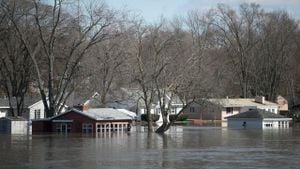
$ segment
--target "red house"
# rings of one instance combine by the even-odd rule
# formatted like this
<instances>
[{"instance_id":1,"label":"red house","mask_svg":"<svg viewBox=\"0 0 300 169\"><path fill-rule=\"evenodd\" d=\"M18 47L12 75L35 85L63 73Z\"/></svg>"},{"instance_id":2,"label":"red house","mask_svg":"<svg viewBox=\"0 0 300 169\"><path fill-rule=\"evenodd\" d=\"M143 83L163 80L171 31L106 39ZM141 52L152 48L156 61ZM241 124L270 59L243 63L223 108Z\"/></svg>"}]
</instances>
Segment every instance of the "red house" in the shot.
<instances>
[{"instance_id":1,"label":"red house","mask_svg":"<svg viewBox=\"0 0 300 169\"><path fill-rule=\"evenodd\" d=\"M88 111L84 112L76 109L72 109L64 113L58 115L46 120L36 120L32 121L32 133L45 132L73 133L94 133L107 132L126 131L130 131L132 121L131 117L124 113L115 109L109 108L98 108L96 109L89 109Z\"/></svg>"}]
</instances>

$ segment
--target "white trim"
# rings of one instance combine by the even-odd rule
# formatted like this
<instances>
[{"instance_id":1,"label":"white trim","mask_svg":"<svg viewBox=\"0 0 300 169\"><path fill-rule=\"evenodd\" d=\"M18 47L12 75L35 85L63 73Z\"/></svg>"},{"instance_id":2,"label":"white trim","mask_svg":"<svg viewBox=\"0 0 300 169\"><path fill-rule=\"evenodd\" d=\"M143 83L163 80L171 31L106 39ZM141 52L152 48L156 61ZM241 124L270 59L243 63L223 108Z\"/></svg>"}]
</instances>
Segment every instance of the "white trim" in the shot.
<instances>
[{"instance_id":1,"label":"white trim","mask_svg":"<svg viewBox=\"0 0 300 169\"><path fill-rule=\"evenodd\" d=\"M264 121L290 121L293 119L291 118L263 118Z\"/></svg>"},{"instance_id":2,"label":"white trim","mask_svg":"<svg viewBox=\"0 0 300 169\"><path fill-rule=\"evenodd\" d=\"M30 109L36 105L40 102L42 102L43 105L43 101L41 100L40 100L35 103L27 107ZM68 108L68 106L66 105L60 104L64 106L62 107ZM47 103L49 101L47 98Z\"/></svg>"}]
</instances>

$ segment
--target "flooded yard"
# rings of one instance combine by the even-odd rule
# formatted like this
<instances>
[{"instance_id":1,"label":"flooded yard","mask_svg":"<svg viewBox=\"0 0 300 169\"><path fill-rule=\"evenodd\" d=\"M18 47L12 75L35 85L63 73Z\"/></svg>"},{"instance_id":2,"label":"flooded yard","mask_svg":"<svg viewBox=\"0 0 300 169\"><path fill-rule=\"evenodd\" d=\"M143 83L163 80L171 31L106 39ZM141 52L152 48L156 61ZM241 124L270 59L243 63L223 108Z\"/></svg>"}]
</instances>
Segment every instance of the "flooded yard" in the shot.
<instances>
[{"instance_id":1,"label":"flooded yard","mask_svg":"<svg viewBox=\"0 0 300 169\"><path fill-rule=\"evenodd\" d=\"M299 168L300 162L300 128L297 127L286 129L252 130L235 130L218 127L205 127L185 126L171 128L170 132L162 136L154 133L149 134L140 128L133 128L133 131L129 133L107 133L95 136L87 135L62 135L58 134L25 136L20 136L0 135L0 169L86 169L107 168L138 169L143 168L147 169L166 168L174 169L193 168L229 169L236 168Z\"/></svg>"}]
</instances>

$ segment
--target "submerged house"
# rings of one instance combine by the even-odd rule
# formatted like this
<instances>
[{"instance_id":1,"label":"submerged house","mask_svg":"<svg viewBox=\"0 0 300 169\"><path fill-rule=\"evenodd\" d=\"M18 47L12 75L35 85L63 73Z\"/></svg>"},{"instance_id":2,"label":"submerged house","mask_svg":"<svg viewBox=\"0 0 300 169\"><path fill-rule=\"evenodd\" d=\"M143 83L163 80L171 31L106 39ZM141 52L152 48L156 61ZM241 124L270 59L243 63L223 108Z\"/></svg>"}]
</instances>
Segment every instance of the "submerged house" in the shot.
<instances>
[{"instance_id":1,"label":"submerged house","mask_svg":"<svg viewBox=\"0 0 300 169\"><path fill-rule=\"evenodd\" d=\"M28 122L25 118L21 117L1 117L0 120L0 133L11 134L27 134L28 132Z\"/></svg>"},{"instance_id":2,"label":"submerged house","mask_svg":"<svg viewBox=\"0 0 300 169\"><path fill-rule=\"evenodd\" d=\"M227 117L234 115L251 110L257 109L261 109L274 113L274 114L278 114L278 104L265 100L265 97L257 97L253 98L233 98L215 99L217 98L209 99L203 99L199 101L195 101L188 106L183 112L187 115L189 119L212 120L216 120L227 121Z\"/></svg>"},{"instance_id":3,"label":"submerged house","mask_svg":"<svg viewBox=\"0 0 300 169\"><path fill-rule=\"evenodd\" d=\"M292 120L291 118L287 118L281 115L266 111L267 110L258 109L254 109L256 110L250 110L242 113L227 117L228 122L227 120L228 126L230 128L288 128L290 123L288 122Z\"/></svg>"},{"instance_id":4,"label":"submerged house","mask_svg":"<svg viewBox=\"0 0 300 169\"><path fill-rule=\"evenodd\" d=\"M32 133L45 132L71 133L97 133L106 132L127 131L131 129L132 118L128 115L122 112L115 109L109 108L96 108L94 109L89 109L84 112L76 109L72 109L66 112L45 120L36 120L32 121Z\"/></svg>"}]
</instances>

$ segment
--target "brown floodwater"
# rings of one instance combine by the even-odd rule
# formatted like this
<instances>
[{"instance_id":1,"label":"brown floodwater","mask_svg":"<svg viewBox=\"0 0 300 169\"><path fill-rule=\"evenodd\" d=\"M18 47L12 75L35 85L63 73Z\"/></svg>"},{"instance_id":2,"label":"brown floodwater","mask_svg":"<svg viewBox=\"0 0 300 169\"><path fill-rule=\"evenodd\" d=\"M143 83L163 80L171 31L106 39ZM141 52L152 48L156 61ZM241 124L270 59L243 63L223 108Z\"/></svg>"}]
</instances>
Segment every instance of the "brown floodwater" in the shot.
<instances>
[{"instance_id":1,"label":"brown floodwater","mask_svg":"<svg viewBox=\"0 0 300 169\"><path fill-rule=\"evenodd\" d=\"M50 134L25 136L19 135L0 135L0 169L105 169L155 169L159 168L174 169L197 169L202 168L213 169L264 168L262 169L275 168L300 168L300 128L296 127L285 129L251 130L244 129L236 130L218 127L176 126L178 127L172 127L170 131L164 135L159 135L154 133L149 134L139 127L135 128L129 133L106 133L95 136L89 135L72 135Z\"/></svg>"}]
</instances>

